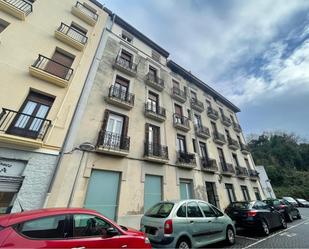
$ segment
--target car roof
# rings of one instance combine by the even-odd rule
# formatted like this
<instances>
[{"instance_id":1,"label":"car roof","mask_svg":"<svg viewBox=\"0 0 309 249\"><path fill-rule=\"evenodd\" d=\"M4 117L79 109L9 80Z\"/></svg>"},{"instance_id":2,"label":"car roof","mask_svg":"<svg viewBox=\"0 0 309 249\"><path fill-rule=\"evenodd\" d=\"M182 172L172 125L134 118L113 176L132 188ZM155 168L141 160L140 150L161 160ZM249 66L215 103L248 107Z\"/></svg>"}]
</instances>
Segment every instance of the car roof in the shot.
<instances>
[{"instance_id":1,"label":"car roof","mask_svg":"<svg viewBox=\"0 0 309 249\"><path fill-rule=\"evenodd\" d=\"M0 225L4 226L8 226L20 223L25 221L49 216L66 214L79 213L89 214L94 215L98 215L102 216L103 215L94 210L81 208L49 208L45 209L39 209L35 210L27 211L0 216Z\"/></svg>"}]
</instances>

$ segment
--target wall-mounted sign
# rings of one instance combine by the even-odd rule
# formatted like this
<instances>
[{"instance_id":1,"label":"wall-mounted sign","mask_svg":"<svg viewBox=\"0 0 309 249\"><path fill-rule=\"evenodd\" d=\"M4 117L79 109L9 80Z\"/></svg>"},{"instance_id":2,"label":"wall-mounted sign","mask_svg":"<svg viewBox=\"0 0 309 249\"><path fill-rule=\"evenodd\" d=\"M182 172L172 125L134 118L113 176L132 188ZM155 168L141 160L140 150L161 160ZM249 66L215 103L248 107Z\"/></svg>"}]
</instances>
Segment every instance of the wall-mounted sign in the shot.
<instances>
[{"instance_id":1,"label":"wall-mounted sign","mask_svg":"<svg viewBox=\"0 0 309 249\"><path fill-rule=\"evenodd\" d=\"M26 165L25 162L16 160L12 160L0 158L0 176L21 176Z\"/></svg>"}]
</instances>

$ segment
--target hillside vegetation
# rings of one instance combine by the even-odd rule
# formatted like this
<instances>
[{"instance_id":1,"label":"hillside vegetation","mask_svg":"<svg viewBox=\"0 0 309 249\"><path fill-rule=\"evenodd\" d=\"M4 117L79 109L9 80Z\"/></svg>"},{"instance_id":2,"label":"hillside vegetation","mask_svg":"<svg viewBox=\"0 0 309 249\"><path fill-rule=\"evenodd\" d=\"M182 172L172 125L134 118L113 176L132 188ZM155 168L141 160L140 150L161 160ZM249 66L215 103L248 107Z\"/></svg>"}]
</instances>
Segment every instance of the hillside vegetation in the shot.
<instances>
[{"instance_id":1,"label":"hillside vegetation","mask_svg":"<svg viewBox=\"0 0 309 249\"><path fill-rule=\"evenodd\" d=\"M288 196L309 199L309 144L301 141L299 138L292 134L280 133L268 134L264 134L259 136L252 136L249 142L249 146L256 165L263 165L266 170L277 197Z\"/></svg>"}]
</instances>

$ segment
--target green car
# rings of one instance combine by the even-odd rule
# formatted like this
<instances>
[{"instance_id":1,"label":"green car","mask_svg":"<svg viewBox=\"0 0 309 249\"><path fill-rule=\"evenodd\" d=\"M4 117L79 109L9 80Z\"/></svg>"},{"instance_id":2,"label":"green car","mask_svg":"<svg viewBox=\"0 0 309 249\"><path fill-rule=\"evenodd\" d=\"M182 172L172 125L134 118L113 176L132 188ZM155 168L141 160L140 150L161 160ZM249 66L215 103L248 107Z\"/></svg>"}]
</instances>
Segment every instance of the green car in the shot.
<instances>
[{"instance_id":1,"label":"green car","mask_svg":"<svg viewBox=\"0 0 309 249\"><path fill-rule=\"evenodd\" d=\"M213 205L201 200L190 199L176 202L170 201L159 202L149 209L141 219L141 231L145 232L153 247L174 248L184 248L199 247L225 240L229 244L231 245L235 243L235 228L232 220Z\"/></svg>"}]
</instances>

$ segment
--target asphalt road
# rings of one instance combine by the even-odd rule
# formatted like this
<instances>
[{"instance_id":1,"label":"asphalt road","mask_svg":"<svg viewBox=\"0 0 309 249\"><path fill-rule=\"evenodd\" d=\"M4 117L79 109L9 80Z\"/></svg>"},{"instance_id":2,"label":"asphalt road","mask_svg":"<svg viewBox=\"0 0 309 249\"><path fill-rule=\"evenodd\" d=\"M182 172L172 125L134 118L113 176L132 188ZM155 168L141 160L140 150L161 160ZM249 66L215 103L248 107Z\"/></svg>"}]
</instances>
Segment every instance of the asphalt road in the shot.
<instances>
[{"instance_id":1,"label":"asphalt road","mask_svg":"<svg viewBox=\"0 0 309 249\"><path fill-rule=\"evenodd\" d=\"M215 244L206 248L241 248L245 249L254 248L309 248L309 208L299 208L302 216L302 220L295 220L288 224L288 229L278 229L273 231L269 236L265 237L260 236L256 233L252 231L237 231L236 240L235 245L231 246L227 246L222 243Z\"/></svg>"}]
</instances>

